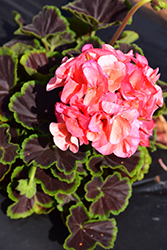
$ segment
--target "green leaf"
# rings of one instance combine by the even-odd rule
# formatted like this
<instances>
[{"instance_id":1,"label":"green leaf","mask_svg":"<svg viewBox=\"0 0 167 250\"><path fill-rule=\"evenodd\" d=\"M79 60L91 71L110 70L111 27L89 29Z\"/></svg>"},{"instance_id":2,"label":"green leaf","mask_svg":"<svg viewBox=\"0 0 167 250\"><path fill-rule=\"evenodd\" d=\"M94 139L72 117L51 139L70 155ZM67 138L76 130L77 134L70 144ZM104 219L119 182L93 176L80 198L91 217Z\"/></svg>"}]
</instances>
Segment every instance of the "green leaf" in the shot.
<instances>
[{"instance_id":1,"label":"green leaf","mask_svg":"<svg viewBox=\"0 0 167 250\"><path fill-rule=\"evenodd\" d=\"M20 179L18 182L19 182L18 186L16 188L20 193L20 195L24 195L28 198L30 199L35 195L36 191L36 184L34 180L31 184L30 186L29 184L29 180Z\"/></svg>"},{"instance_id":2,"label":"green leaf","mask_svg":"<svg viewBox=\"0 0 167 250\"><path fill-rule=\"evenodd\" d=\"M58 47L66 44L66 45L71 43L75 41L75 33L73 31L69 30L70 31L66 31L62 33L58 33L48 36L46 39L47 44L51 51L53 51Z\"/></svg>"},{"instance_id":3,"label":"green leaf","mask_svg":"<svg viewBox=\"0 0 167 250\"><path fill-rule=\"evenodd\" d=\"M18 185L18 180L21 179L27 179L28 177L28 172L24 165L23 165L15 168L11 176L11 183L8 184L7 190L9 198L13 200L15 202L9 206L7 210L7 215L12 218L15 219L20 218L24 218L31 215L34 211L35 203L35 198L33 197L30 199L28 198L24 195L20 195L20 193L16 188Z\"/></svg>"},{"instance_id":4,"label":"green leaf","mask_svg":"<svg viewBox=\"0 0 167 250\"><path fill-rule=\"evenodd\" d=\"M128 44L132 43L138 39L139 37L139 36L136 32L128 30L126 30L122 32L121 37L118 41L117 39L117 43L123 43Z\"/></svg>"},{"instance_id":5,"label":"green leaf","mask_svg":"<svg viewBox=\"0 0 167 250\"><path fill-rule=\"evenodd\" d=\"M10 47L11 50L14 51L15 54L19 56L23 54L26 50L30 50L34 48L33 47L29 45L24 44L19 42L16 43L11 46Z\"/></svg>"},{"instance_id":6,"label":"green leaf","mask_svg":"<svg viewBox=\"0 0 167 250\"><path fill-rule=\"evenodd\" d=\"M15 219L20 218L24 218L31 215L34 212L39 214L43 213L47 213L53 209L54 207L54 202L53 198L49 196L50 195L44 193L40 186L41 185L36 185L35 180L31 181L28 184L29 174L29 168L28 168L24 165L15 168L11 176L11 183L8 184L7 190L9 198L15 202L9 206L7 210L7 215L12 218ZM31 180L31 175L30 178Z\"/></svg>"}]
</instances>

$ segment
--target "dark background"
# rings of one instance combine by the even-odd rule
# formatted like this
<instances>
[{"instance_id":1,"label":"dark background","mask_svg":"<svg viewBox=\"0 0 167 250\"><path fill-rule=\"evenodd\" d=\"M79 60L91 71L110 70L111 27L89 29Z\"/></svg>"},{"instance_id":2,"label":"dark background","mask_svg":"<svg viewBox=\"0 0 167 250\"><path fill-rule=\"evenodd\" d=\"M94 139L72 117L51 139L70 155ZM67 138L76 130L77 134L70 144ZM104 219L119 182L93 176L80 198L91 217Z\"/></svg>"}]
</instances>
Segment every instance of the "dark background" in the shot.
<instances>
[{"instance_id":1,"label":"dark background","mask_svg":"<svg viewBox=\"0 0 167 250\"><path fill-rule=\"evenodd\" d=\"M159 150L154 153L153 160L150 171L146 176L147 183L138 185L134 187L132 196L129 201L129 205L125 211L116 217L118 228L118 235L115 243L114 250L167 250L167 174L159 165L158 158L162 158L167 165L167 154L165 150ZM68 233L61 221L60 215L55 210L48 215L33 215L25 219L12 220L6 216L5 212L9 201L1 191L0 196L0 202L1 206L0 213L0 250L63 250L63 243ZM142 48L150 66L154 68L159 67L161 74L160 79L167 82L167 19L162 18L161 14L157 14L152 10L142 7L134 16L132 24L127 26L126 29L133 30L139 34L139 38L135 43ZM66 4L69 0L0 0L0 47L13 37L13 32L19 27L13 22L12 10L18 11L27 23L31 23L32 17L40 11L44 5L53 5L60 7ZM116 29L110 28L97 33L104 42L109 42ZM158 174L163 182L161 186L152 179ZM103 249L97 245L96 250ZM62 11L64 14L68 14Z\"/></svg>"}]
</instances>

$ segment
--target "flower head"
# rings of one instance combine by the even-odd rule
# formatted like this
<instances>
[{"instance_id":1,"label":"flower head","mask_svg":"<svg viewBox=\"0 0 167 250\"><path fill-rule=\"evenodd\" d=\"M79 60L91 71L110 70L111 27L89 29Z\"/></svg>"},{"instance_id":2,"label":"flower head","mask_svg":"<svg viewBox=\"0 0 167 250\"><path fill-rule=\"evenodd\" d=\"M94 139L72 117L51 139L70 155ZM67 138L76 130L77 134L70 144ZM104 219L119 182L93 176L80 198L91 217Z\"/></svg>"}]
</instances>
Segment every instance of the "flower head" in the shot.
<instances>
[{"instance_id":1,"label":"flower head","mask_svg":"<svg viewBox=\"0 0 167 250\"><path fill-rule=\"evenodd\" d=\"M137 149L139 145L145 146L149 146L149 137L152 133L154 125L152 115L157 108L163 105L162 90L156 83L159 78L158 69L153 70L149 65L145 57L138 54L134 57L132 51L126 54L118 50L109 45L103 45L102 49L96 48L94 49L92 45L88 44L83 47L82 52L79 56L71 59L64 58L61 66L56 70L55 75L49 82L47 86L47 90L62 86L64 86L60 96L61 102L55 104L55 112L58 123L51 123L50 130L54 138L54 142L60 149L65 150L68 148L75 153L79 150L79 145L91 143L92 147L102 154L107 155L113 153L119 157L130 157Z\"/></svg>"}]
</instances>

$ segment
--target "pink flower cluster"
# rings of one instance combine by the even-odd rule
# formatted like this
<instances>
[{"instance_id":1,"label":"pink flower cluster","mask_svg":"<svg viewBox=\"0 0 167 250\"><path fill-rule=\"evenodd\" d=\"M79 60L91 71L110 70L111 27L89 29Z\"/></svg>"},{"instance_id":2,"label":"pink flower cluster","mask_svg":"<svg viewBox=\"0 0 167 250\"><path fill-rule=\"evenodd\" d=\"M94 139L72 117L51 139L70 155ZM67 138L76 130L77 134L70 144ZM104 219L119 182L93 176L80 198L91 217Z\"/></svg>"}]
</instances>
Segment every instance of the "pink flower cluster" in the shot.
<instances>
[{"instance_id":1,"label":"pink flower cluster","mask_svg":"<svg viewBox=\"0 0 167 250\"><path fill-rule=\"evenodd\" d=\"M163 105L163 101L161 88L155 84L159 77L158 68L154 70L149 66L146 58L138 54L134 57L133 52L125 54L119 50L115 50L111 45L102 45L102 49L96 48L89 44L83 47L82 52L79 56L69 59L65 57L62 62L61 66L57 68L55 75L46 86L48 91L57 87L64 86L60 94L60 98L61 102L55 104L55 112L58 123L50 123L50 131L53 136L55 144L62 150L70 149L75 154L78 150L80 145L87 144L91 141L91 145L99 152L104 155L108 155L112 153L119 157L129 157L134 154L139 145L145 146L149 146L149 138L152 134L154 123L151 116L158 107Z\"/></svg>"}]
</instances>

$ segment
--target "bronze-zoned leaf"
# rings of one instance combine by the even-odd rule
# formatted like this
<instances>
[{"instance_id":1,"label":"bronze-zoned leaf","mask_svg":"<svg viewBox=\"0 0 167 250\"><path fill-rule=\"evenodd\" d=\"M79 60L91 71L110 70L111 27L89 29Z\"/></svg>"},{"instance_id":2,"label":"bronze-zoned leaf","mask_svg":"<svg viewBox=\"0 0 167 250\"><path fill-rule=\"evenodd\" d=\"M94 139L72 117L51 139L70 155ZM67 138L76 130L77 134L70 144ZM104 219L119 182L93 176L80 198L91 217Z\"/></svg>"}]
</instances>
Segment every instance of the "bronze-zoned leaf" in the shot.
<instances>
[{"instance_id":1,"label":"bronze-zoned leaf","mask_svg":"<svg viewBox=\"0 0 167 250\"><path fill-rule=\"evenodd\" d=\"M48 35L57 33L58 32L63 32L68 29L68 23L65 17L62 16L60 10L54 6L46 6L48 5L44 6L42 11L37 15L33 18L33 20L32 24L29 24L21 27L20 30L24 33L28 35L32 35L38 37L38 38L42 38Z\"/></svg>"},{"instance_id":2,"label":"bronze-zoned leaf","mask_svg":"<svg viewBox=\"0 0 167 250\"><path fill-rule=\"evenodd\" d=\"M17 156L18 158L17 151L19 150L19 146L16 144L11 143L11 137L9 133L9 125L5 124L0 124L0 162L2 162L4 164L9 164L15 162L16 158Z\"/></svg>"},{"instance_id":3,"label":"bronze-zoned leaf","mask_svg":"<svg viewBox=\"0 0 167 250\"><path fill-rule=\"evenodd\" d=\"M98 28L102 28L110 26L118 23L123 20L127 13L130 6L126 4L127 2L119 0L90 0L92 1L86 0L78 0L71 3L71 2L64 6L62 8L68 11L69 11L78 18L87 23L96 29Z\"/></svg>"},{"instance_id":4,"label":"bronze-zoned leaf","mask_svg":"<svg viewBox=\"0 0 167 250\"><path fill-rule=\"evenodd\" d=\"M128 178L121 178L120 174L116 173L111 176L109 176L103 181L102 177L98 176L93 177L93 178L86 186L86 190L87 192L86 197L89 201L93 201L93 202L90 208L92 215L97 215L102 218L104 218L109 215L110 212L114 214L118 214L125 209L128 204L128 200L131 194L131 187L130 182Z\"/></svg>"},{"instance_id":5,"label":"bronze-zoned leaf","mask_svg":"<svg viewBox=\"0 0 167 250\"><path fill-rule=\"evenodd\" d=\"M17 75L16 73L18 60L14 57L14 53L8 49L6 48L1 48L0 51L0 119L3 121L7 121L10 117L11 113L9 111L8 106L10 95L11 97L10 91L14 86L16 83Z\"/></svg>"},{"instance_id":6,"label":"bronze-zoned leaf","mask_svg":"<svg viewBox=\"0 0 167 250\"><path fill-rule=\"evenodd\" d=\"M82 205L78 204L78 205L72 207L71 212L71 213L68 217L67 223L70 231L71 233L67 239L66 240L64 245L65 249L71 250L72 249L79 249L83 250L94 249L97 244L105 248L111 248L113 247L117 232L116 223L114 219L103 220L90 220L90 219L86 210Z\"/></svg>"},{"instance_id":7,"label":"bronze-zoned leaf","mask_svg":"<svg viewBox=\"0 0 167 250\"><path fill-rule=\"evenodd\" d=\"M58 192L66 194L70 194L74 192L77 188L80 183L80 180L78 176L76 176L76 179L71 183L69 183L61 181L57 178L53 176L49 170L45 170L38 167L36 172L35 177L38 183L40 183L44 192L52 196L57 194Z\"/></svg>"}]
</instances>

